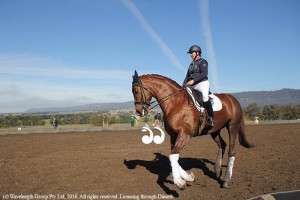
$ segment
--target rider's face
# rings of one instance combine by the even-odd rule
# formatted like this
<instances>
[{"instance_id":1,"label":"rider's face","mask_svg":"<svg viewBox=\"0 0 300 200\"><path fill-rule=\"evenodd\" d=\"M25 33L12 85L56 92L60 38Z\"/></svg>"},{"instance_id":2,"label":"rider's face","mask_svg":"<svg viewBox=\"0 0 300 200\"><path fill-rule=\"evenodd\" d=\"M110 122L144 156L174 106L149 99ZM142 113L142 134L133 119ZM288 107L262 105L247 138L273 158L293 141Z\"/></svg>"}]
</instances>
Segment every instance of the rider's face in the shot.
<instances>
[{"instance_id":1,"label":"rider's face","mask_svg":"<svg viewBox=\"0 0 300 200\"><path fill-rule=\"evenodd\" d=\"M198 53L196 52L191 52L190 55L193 61L195 61L198 55Z\"/></svg>"}]
</instances>

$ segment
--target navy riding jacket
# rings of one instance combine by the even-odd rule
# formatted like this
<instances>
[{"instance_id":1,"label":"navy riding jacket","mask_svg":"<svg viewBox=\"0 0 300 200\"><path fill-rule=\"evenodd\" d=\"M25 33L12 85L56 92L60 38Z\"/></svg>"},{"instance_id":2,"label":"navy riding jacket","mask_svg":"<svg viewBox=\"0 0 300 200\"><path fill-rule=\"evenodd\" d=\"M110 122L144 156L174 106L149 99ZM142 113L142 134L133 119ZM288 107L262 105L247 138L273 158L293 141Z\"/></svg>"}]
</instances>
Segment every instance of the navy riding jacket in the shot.
<instances>
[{"instance_id":1,"label":"navy riding jacket","mask_svg":"<svg viewBox=\"0 0 300 200\"><path fill-rule=\"evenodd\" d=\"M197 60L192 62L190 65L186 75L186 77L183 83L184 84L191 80L194 80L195 83L192 85L195 85L203 81L208 80L208 62L204 59L201 58Z\"/></svg>"}]
</instances>

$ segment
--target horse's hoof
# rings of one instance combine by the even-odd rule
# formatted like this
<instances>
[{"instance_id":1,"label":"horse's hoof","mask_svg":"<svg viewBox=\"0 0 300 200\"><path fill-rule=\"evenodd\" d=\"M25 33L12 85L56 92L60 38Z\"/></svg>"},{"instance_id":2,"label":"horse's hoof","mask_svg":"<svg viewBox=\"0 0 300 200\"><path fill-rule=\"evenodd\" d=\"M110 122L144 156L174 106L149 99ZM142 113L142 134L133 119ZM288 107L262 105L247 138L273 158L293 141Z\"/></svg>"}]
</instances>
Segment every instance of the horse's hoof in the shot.
<instances>
[{"instance_id":1,"label":"horse's hoof","mask_svg":"<svg viewBox=\"0 0 300 200\"><path fill-rule=\"evenodd\" d=\"M182 179L178 179L180 180L175 181L176 186L181 190L184 190L186 186L186 181Z\"/></svg>"},{"instance_id":2,"label":"horse's hoof","mask_svg":"<svg viewBox=\"0 0 300 200\"><path fill-rule=\"evenodd\" d=\"M228 182L223 182L222 188L230 188L230 186Z\"/></svg>"},{"instance_id":3,"label":"horse's hoof","mask_svg":"<svg viewBox=\"0 0 300 200\"><path fill-rule=\"evenodd\" d=\"M186 186L186 184L185 184L181 186L178 186L181 191L185 190Z\"/></svg>"},{"instance_id":4,"label":"horse's hoof","mask_svg":"<svg viewBox=\"0 0 300 200\"><path fill-rule=\"evenodd\" d=\"M187 176L186 181L193 182L195 181L195 175L191 172L188 173L188 178Z\"/></svg>"},{"instance_id":5,"label":"horse's hoof","mask_svg":"<svg viewBox=\"0 0 300 200\"><path fill-rule=\"evenodd\" d=\"M215 173L217 178L220 178L222 174L222 169L220 168L216 169L215 168Z\"/></svg>"}]
</instances>

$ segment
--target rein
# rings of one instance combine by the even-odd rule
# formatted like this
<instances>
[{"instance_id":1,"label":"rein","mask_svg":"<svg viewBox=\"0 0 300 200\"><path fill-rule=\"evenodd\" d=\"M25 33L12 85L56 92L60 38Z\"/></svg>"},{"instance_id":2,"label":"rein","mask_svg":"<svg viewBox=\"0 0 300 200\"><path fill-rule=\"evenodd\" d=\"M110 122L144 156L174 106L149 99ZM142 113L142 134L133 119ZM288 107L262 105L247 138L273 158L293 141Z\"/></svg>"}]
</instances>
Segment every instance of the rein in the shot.
<instances>
[{"instance_id":1,"label":"rein","mask_svg":"<svg viewBox=\"0 0 300 200\"><path fill-rule=\"evenodd\" d=\"M158 102L156 105L148 109L148 111L149 111L158 106L159 105L160 105L166 101L173 96L179 93L185 89L183 88L180 89L174 92L169 95L166 96L161 99L160 98L160 102L157 100L154 101L149 104L151 105L153 103Z\"/></svg>"}]
</instances>

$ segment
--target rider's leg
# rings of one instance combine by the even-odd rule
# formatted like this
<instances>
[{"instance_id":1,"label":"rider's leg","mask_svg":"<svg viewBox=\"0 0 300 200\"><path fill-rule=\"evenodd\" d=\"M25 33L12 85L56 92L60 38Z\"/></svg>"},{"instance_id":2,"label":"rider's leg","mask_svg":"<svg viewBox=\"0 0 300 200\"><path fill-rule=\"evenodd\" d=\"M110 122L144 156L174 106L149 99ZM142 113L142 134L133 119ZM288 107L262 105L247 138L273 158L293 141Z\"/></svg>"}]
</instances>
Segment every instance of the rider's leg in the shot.
<instances>
[{"instance_id":1,"label":"rider's leg","mask_svg":"<svg viewBox=\"0 0 300 200\"><path fill-rule=\"evenodd\" d=\"M207 111L207 113L209 117L208 116L208 120L207 124L210 126L213 126L213 122L214 116L212 105L210 100L206 101L208 102L203 102L204 107Z\"/></svg>"},{"instance_id":2,"label":"rider's leg","mask_svg":"<svg viewBox=\"0 0 300 200\"><path fill-rule=\"evenodd\" d=\"M203 96L203 105L206 110L207 110L208 118L207 124L210 126L213 126L213 121L214 115L211 103L208 96L209 92L209 81L207 80L202 82L201 82L193 86L193 88L201 92Z\"/></svg>"}]
</instances>

